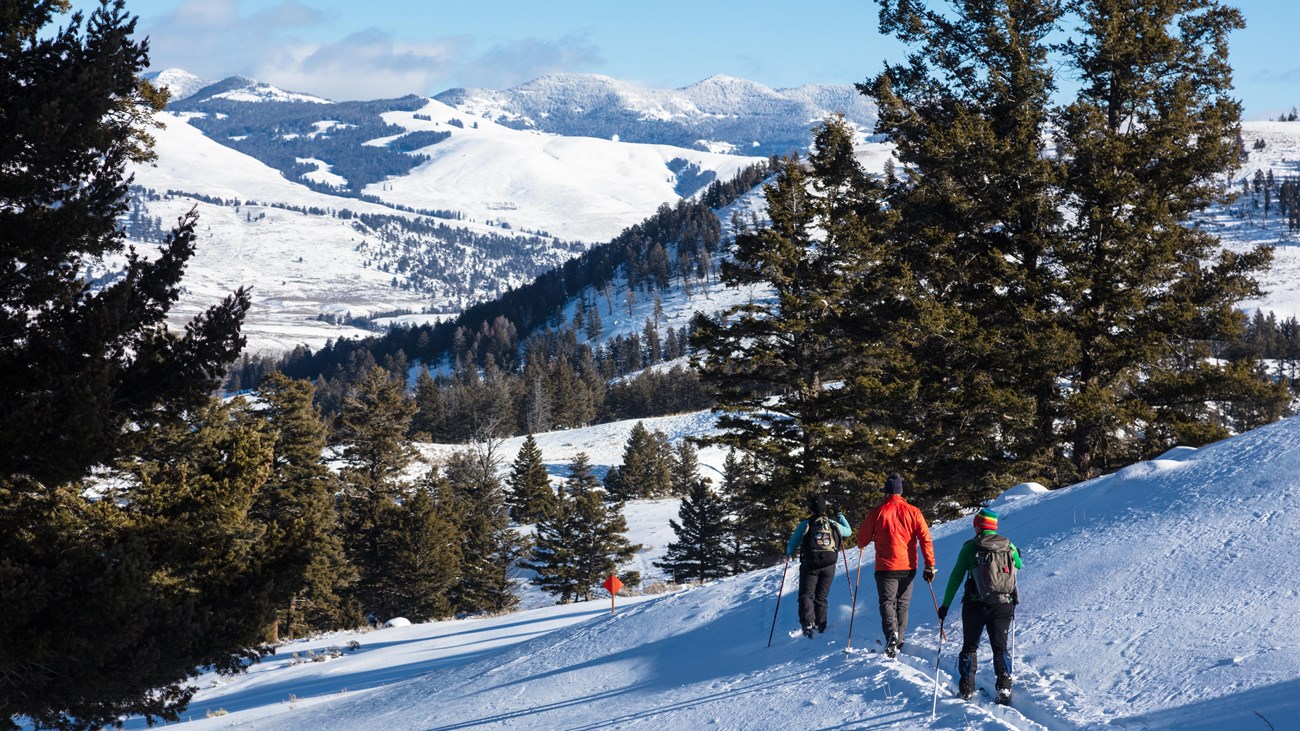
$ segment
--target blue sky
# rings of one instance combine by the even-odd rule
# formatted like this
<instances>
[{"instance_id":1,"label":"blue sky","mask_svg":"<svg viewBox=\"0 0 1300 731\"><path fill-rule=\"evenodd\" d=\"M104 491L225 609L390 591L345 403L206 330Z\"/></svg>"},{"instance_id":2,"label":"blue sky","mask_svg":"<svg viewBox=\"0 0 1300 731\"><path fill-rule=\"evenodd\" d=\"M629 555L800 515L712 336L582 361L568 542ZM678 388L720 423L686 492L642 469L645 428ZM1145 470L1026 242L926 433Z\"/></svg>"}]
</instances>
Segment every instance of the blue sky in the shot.
<instances>
[{"instance_id":1,"label":"blue sky","mask_svg":"<svg viewBox=\"0 0 1300 731\"><path fill-rule=\"evenodd\" d=\"M778 88L814 83L854 83L878 72L884 61L902 59L903 47L877 33L876 4L867 0L751 0L744 2L661 0L647 3L582 0L459 0L126 0L126 9L140 17L140 30L151 38L154 69L179 67L211 80L239 73L290 89L342 100L436 93L457 86L507 88L551 72L599 73L654 87L679 88L719 73L744 78ZM1249 26L1233 35L1232 52L1238 96L1244 103L1247 120L1272 117L1300 103L1300 59L1290 53L1300 22L1300 0L1235 0ZM93 7L91 0L74 0L74 7Z\"/></svg>"}]
</instances>

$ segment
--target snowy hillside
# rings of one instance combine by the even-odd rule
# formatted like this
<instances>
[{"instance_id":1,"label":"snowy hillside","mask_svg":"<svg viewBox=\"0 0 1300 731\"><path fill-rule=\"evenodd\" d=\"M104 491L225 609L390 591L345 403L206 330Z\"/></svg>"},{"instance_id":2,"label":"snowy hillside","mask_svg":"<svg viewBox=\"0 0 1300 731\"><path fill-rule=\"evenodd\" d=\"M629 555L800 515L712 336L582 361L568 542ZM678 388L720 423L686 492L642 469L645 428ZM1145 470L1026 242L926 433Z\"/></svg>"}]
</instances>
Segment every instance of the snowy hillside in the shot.
<instances>
[{"instance_id":1,"label":"snowy hillside","mask_svg":"<svg viewBox=\"0 0 1300 731\"><path fill-rule=\"evenodd\" d=\"M812 140L811 127L830 113L841 113L867 135L875 128L875 105L850 85L815 85L776 91L753 81L718 75L678 90L653 89L594 74L553 74L508 90L454 89L436 95L436 99L472 115L520 129L534 129L567 136L591 136L751 155L787 154L793 150L807 150Z\"/></svg>"},{"instance_id":2,"label":"snowy hillside","mask_svg":"<svg viewBox=\"0 0 1300 731\"><path fill-rule=\"evenodd\" d=\"M154 80L175 90L183 105L157 117L166 126L155 131L157 162L132 169L138 187L132 215L166 229L186 210L198 206L201 237L174 320L177 324L240 285L253 287L254 304L245 327L250 353L282 353L301 343L319 348L327 339L367 335L342 321L412 311L427 321L495 296L644 220L662 204L670 204L754 163L754 158L588 137L568 137L512 129L430 100L412 97L399 103L332 103L319 98L305 99L248 79L234 78L209 86L181 70L167 70ZM325 145L318 155L283 159L272 150L258 153L282 166L274 167L199 130L218 121L244 133L302 126L307 132L278 133L283 144ZM391 161L393 155L406 161L407 172L359 186L340 172ZM356 148L332 139L361 132L359 147L383 148L390 157L373 161L327 157L354 154ZM148 247L155 229L129 230L133 241ZM363 123L384 131L382 136L364 137ZM115 261L91 273L111 276ZM388 223L359 220L358 215L379 217Z\"/></svg>"},{"instance_id":3,"label":"snowy hillside","mask_svg":"<svg viewBox=\"0 0 1300 731\"><path fill-rule=\"evenodd\" d=\"M420 219L382 205L333 197L293 183L265 165L205 137L179 116L165 113L158 117L165 127L154 132L158 163L134 168L135 184L157 193L178 192L156 200L136 199L147 217L156 217L169 228L182 213L196 206L200 215L198 244L184 281L185 291L173 314L186 319L241 285L253 288L253 307L243 329L249 340L248 353L288 351L301 342L318 347L328 338L363 336L366 332L321 321L320 316L365 316L397 310L455 312L472 299L487 297L528 280L540 269L558 264L576 252L551 240L546 251L535 252L536 266L512 276L501 276L493 289L475 292L461 279L476 271L487 271L494 258L485 252L471 257L465 247L430 234L423 241L425 256L441 257L460 266L441 286L418 291L402 286L408 277L372 264L383 232L359 226L357 220L329 214L344 209L353 213ZM530 251L530 246L514 233L465 221L457 227L486 235L520 238L519 251Z\"/></svg>"},{"instance_id":4,"label":"snowy hillside","mask_svg":"<svg viewBox=\"0 0 1300 731\"><path fill-rule=\"evenodd\" d=\"M505 220L515 227L546 231L560 238L596 243L607 241L627 227L643 220L662 204L679 200L679 180L668 164L679 159L725 181L755 162L752 158L683 149L666 145L636 144L586 137L556 136L516 130L467 115L434 99L412 112L388 112L383 119L410 132L433 131L449 133L448 139L412 152L429 156L431 160L413 169L409 174L367 187L364 192L390 202L416 207L462 210L472 220Z\"/></svg>"},{"instance_id":5,"label":"snowy hillside","mask_svg":"<svg viewBox=\"0 0 1300 731\"><path fill-rule=\"evenodd\" d=\"M1262 243L1276 245L1273 268L1262 279L1266 293L1260 300L1245 303L1249 307L1275 312L1281 320L1293 316L1300 317L1300 233L1288 232L1285 220L1280 216L1274 199L1272 212L1267 217L1263 211L1241 202L1230 204L1216 212L1206 224L1231 248L1242 248ZM1266 173L1272 171L1278 183L1300 175L1300 122L1281 122L1258 121L1243 123L1242 136L1250 155L1236 175L1234 188L1240 192L1242 179L1253 179L1257 171ZM1261 139L1265 145L1261 150L1254 145Z\"/></svg>"},{"instance_id":6,"label":"snowy hillside","mask_svg":"<svg viewBox=\"0 0 1300 731\"><path fill-rule=\"evenodd\" d=\"M761 729L791 727L898 729L1300 729L1300 648L1291 621L1300 611L1294 576L1294 538L1300 526L1300 419L1291 419L1197 450L1186 450L1049 494L1017 486L995 502L1003 532L1017 543L1025 559L1015 636L1016 698L1010 711L953 698L958 625L943 645L937 718L931 718L937 621L923 585L914 596L910 638L897 662L871 652L880 637L872 583L865 577L853 628L853 653L845 655L850 609L849 584L838 575L831 593L831 627L812 642L787 633L796 626L794 582L787 578L773 647L766 646L782 574L779 566L656 598L627 602L611 617L608 601L538 609L498 618L417 625L290 644L247 676L220 680L204 677L187 728L202 729L243 725L260 729L669 728ZM960 546L972 533L965 519L934 528L941 589ZM360 648L328 662L289 666L290 658L356 640ZM992 687L987 645L981 648L980 682ZM871 550L861 557L870 572Z\"/></svg>"}]
</instances>

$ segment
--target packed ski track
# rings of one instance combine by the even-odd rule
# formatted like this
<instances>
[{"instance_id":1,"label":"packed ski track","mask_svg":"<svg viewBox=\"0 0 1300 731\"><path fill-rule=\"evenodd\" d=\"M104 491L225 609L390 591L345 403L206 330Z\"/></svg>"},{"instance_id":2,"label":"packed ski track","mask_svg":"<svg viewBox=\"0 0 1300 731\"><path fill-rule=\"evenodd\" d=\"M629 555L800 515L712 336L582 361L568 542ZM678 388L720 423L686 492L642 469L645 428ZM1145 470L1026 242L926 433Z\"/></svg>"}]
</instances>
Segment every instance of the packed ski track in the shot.
<instances>
[{"instance_id":1,"label":"packed ski track","mask_svg":"<svg viewBox=\"0 0 1300 731\"><path fill-rule=\"evenodd\" d=\"M851 589L860 556L852 548L831 589L829 630L809 640L798 634L796 565L782 578L782 564L660 596L619 597L612 613L609 598L557 607L531 588L519 613L337 634L289 643L244 675L229 678L201 675L185 728L437 730L470 729L778 729L1206 729L1300 730L1300 645L1292 624L1300 609L1294 566L1294 538L1300 531L1300 419L1289 419L1198 450L1181 449L1091 481L1051 492L1031 484L1012 487L991 506L1001 514L1000 528L1022 551L1021 597L1013 633L1015 692L1011 708L956 698L956 659L961 643L960 612L953 611L943 643L929 590L917 580L905 647L896 659L883 657L870 549L862 553L861 597L852 611ZM538 436L546 459L557 477L574 450L588 449L607 465L621 449L622 424ZM647 545L637 559L650 570L664 548L662 524L673 515L673 500L629 504L631 532ZM968 518L933 527L939 572L933 588L940 599L960 544L973 534ZM990 691L994 685L986 639L980 649L977 683ZM699 413L648 426L708 428L710 416ZM128 719L127 728L144 728L142 719Z\"/></svg>"}]
</instances>

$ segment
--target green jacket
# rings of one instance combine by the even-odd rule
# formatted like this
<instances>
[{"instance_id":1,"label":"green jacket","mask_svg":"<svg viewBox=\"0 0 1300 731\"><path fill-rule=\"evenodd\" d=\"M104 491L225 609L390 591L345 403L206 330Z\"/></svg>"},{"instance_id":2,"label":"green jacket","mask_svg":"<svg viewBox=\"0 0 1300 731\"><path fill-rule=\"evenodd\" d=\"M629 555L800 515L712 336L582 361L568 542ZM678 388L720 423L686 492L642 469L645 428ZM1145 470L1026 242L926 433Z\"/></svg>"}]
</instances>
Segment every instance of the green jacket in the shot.
<instances>
[{"instance_id":1,"label":"green jacket","mask_svg":"<svg viewBox=\"0 0 1300 731\"><path fill-rule=\"evenodd\" d=\"M960 550L954 567L950 575L942 606L950 607L958 591L968 578L973 584L973 579L970 575L970 570L974 567L975 547L975 540L971 539L965 542ZM1011 543L1011 548L1014 564L1017 570L1021 569L1023 565L1018 549L1015 545ZM980 535L996 534L996 530L983 531Z\"/></svg>"}]
</instances>

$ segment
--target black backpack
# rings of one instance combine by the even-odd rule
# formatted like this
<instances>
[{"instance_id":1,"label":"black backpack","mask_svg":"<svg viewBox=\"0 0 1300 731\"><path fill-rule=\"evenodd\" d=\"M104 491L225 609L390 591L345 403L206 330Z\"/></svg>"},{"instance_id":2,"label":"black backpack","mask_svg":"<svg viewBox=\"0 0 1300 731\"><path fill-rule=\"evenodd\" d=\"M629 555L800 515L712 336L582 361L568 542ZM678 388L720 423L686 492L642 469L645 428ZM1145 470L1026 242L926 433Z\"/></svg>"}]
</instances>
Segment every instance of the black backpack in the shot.
<instances>
[{"instance_id":1,"label":"black backpack","mask_svg":"<svg viewBox=\"0 0 1300 731\"><path fill-rule=\"evenodd\" d=\"M835 563L840 546L840 535L835 521L826 515L820 515L810 519L804 539L802 560L811 564L821 567Z\"/></svg>"},{"instance_id":2,"label":"black backpack","mask_svg":"<svg viewBox=\"0 0 1300 731\"><path fill-rule=\"evenodd\" d=\"M975 557L970 573L973 581L974 597L985 604L1003 604L1012 602L1017 592L1015 560L1011 543L1006 537L995 534L985 534L974 539Z\"/></svg>"}]
</instances>

